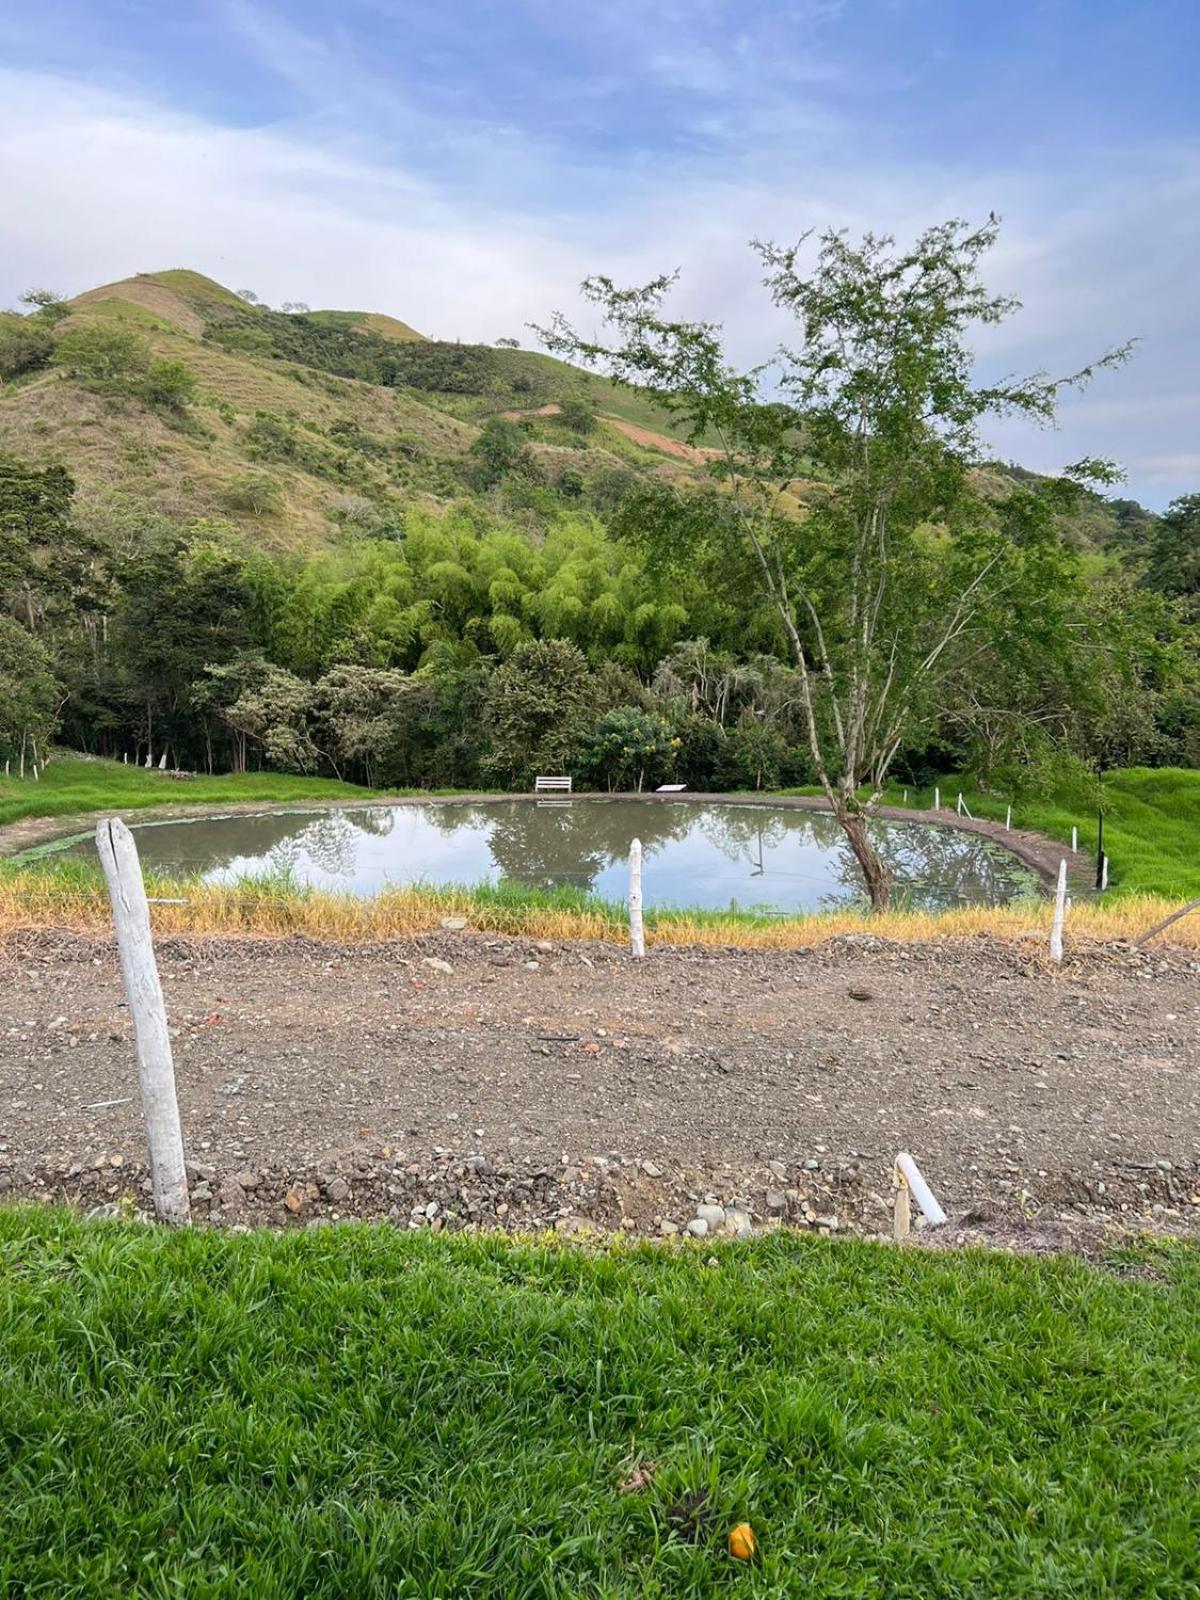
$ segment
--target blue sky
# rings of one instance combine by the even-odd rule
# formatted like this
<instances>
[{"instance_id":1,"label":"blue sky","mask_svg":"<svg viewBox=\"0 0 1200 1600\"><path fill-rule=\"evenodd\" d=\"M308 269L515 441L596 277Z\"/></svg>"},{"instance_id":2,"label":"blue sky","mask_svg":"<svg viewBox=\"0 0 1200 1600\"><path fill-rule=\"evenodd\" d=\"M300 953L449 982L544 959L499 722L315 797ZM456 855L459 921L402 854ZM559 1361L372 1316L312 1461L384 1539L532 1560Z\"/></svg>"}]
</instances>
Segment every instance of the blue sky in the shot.
<instances>
[{"instance_id":1,"label":"blue sky","mask_svg":"<svg viewBox=\"0 0 1200 1600\"><path fill-rule=\"evenodd\" d=\"M1067 405L1058 432L997 431L997 451L1048 468L1087 453L1113 454L1128 469L1131 491L1154 505L1200 485L1200 100L1200 0L612 0L596 7L551 0L343 0L338 6L253 0L8 0L0 24L0 305L36 281L70 292L134 272L187 264L269 299L387 310L438 336L490 339L577 304L576 284L592 270L632 280L681 266L680 310L725 322L737 357L758 359L782 332L765 308L745 241L755 236L789 239L810 226L890 229L905 238L935 219L1000 212L1006 223L990 276L1026 309L979 345L985 371L1066 370L1126 337L1141 337L1135 362Z\"/></svg>"}]
</instances>

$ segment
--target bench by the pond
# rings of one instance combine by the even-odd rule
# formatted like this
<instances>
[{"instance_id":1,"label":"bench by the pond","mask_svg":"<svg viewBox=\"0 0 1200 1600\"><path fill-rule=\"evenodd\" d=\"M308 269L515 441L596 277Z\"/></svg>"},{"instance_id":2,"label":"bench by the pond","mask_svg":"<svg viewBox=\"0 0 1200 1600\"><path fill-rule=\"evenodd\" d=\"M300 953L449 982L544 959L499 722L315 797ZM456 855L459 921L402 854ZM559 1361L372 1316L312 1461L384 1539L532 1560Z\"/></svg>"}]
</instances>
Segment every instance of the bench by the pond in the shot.
<instances>
[{"instance_id":1,"label":"bench by the pond","mask_svg":"<svg viewBox=\"0 0 1200 1600\"><path fill-rule=\"evenodd\" d=\"M534 793L559 793L572 794L572 780L570 776L535 776Z\"/></svg>"}]
</instances>

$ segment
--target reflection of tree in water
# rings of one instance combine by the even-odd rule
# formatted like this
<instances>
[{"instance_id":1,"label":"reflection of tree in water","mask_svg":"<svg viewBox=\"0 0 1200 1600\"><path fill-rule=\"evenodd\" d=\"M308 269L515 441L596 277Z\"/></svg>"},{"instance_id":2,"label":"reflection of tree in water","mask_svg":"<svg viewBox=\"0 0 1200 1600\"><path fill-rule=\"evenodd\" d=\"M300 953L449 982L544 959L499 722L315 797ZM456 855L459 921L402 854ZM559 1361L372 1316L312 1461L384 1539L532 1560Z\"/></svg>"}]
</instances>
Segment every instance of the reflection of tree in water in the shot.
<instances>
[{"instance_id":1,"label":"reflection of tree in water","mask_svg":"<svg viewBox=\"0 0 1200 1600\"><path fill-rule=\"evenodd\" d=\"M986 838L958 830L920 824L878 824L872 832L881 856L892 873L899 899L925 910L936 911L967 904L996 905L1008 902L1034 883L1031 873L1009 852ZM865 900L866 896L860 870L844 840L838 843L838 879Z\"/></svg>"},{"instance_id":2,"label":"reflection of tree in water","mask_svg":"<svg viewBox=\"0 0 1200 1600\"><path fill-rule=\"evenodd\" d=\"M590 892L598 875L613 863L627 859L631 838L640 836L647 857L670 841L683 838L693 825L695 811L688 807L654 803L586 801L571 805L516 803L500 805L442 805L430 807L427 816L442 831L449 834L464 826L487 833L490 852L503 877L539 888L569 886Z\"/></svg>"}]
</instances>

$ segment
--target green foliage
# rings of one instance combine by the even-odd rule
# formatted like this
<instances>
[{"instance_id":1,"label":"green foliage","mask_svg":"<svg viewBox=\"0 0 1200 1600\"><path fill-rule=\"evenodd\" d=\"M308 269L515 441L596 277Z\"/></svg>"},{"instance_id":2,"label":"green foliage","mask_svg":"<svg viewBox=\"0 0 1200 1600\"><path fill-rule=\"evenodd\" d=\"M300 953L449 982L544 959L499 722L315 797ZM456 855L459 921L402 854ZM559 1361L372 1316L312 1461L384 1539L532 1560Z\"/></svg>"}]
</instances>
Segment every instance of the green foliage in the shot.
<instances>
[{"instance_id":1,"label":"green foliage","mask_svg":"<svg viewBox=\"0 0 1200 1600\"><path fill-rule=\"evenodd\" d=\"M1061 1256L910 1250L776 1234L745 1245L584 1249L358 1226L278 1231L162 1230L37 1207L0 1212L0 1258L6 1295L0 1345L9 1444L0 1461L0 1588L18 1594L101 1598L203 1591L208 1596L419 1596L713 1600L734 1592L767 1596L1037 1596L1044 1600L1184 1600L1194 1592L1199 1410L1195 1380L1198 1258L1182 1243L1098 1266ZM709 1496L713 1527L695 1543L673 1531L670 1508L696 1492ZM729 1528L751 1521L760 1553L744 1572L724 1548ZM657 1463L644 1493L616 1492L633 1459Z\"/></svg>"},{"instance_id":2,"label":"green foliage","mask_svg":"<svg viewBox=\"0 0 1200 1600\"><path fill-rule=\"evenodd\" d=\"M596 426L596 412L594 406L586 400L568 395L561 403L557 419L560 424L581 435L586 435L594 431Z\"/></svg>"},{"instance_id":3,"label":"green foliage","mask_svg":"<svg viewBox=\"0 0 1200 1600\"><path fill-rule=\"evenodd\" d=\"M575 765L596 707L594 690L586 659L576 646L565 640L553 638L522 643L493 675L488 686L485 713L493 748L483 765L486 775L505 786L529 787L535 775L569 773Z\"/></svg>"},{"instance_id":4,"label":"green foliage","mask_svg":"<svg viewBox=\"0 0 1200 1600\"><path fill-rule=\"evenodd\" d=\"M20 303L30 308L31 316L30 320L42 323L51 327L70 316L72 308L62 295L45 288L32 288L19 295Z\"/></svg>"},{"instance_id":5,"label":"green foliage","mask_svg":"<svg viewBox=\"0 0 1200 1600\"><path fill-rule=\"evenodd\" d=\"M1147 556L1144 579L1147 585L1169 596L1200 603L1200 493L1192 493L1175 499L1155 525Z\"/></svg>"},{"instance_id":6,"label":"green foliage","mask_svg":"<svg viewBox=\"0 0 1200 1600\"><path fill-rule=\"evenodd\" d=\"M518 475L528 480L535 480L539 475L527 437L516 422L499 417L488 420L469 450L475 464L472 481L477 489L491 488L508 475Z\"/></svg>"},{"instance_id":7,"label":"green foliage","mask_svg":"<svg viewBox=\"0 0 1200 1600\"><path fill-rule=\"evenodd\" d=\"M176 359L152 361L139 385L138 391L142 399L151 407L170 412L181 412L195 402L197 386L195 375L185 363Z\"/></svg>"},{"instance_id":8,"label":"green foliage","mask_svg":"<svg viewBox=\"0 0 1200 1600\"><path fill-rule=\"evenodd\" d=\"M283 510L283 499L281 486L277 478L262 472L248 472L239 474L229 480L224 492L225 500L230 509L248 512L256 516L276 516Z\"/></svg>"},{"instance_id":9,"label":"green foliage","mask_svg":"<svg viewBox=\"0 0 1200 1600\"><path fill-rule=\"evenodd\" d=\"M646 786L653 787L671 777L681 742L667 718L637 706L617 706L603 715L588 734L581 756L589 774L610 790L635 790L640 793Z\"/></svg>"},{"instance_id":10,"label":"green foliage","mask_svg":"<svg viewBox=\"0 0 1200 1600\"><path fill-rule=\"evenodd\" d=\"M144 338L132 330L114 323L95 321L67 330L57 339L51 362L66 375L106 389L127 389L146 377L151 361L149 348Z\"/></svg>"},{"instance_id":11,"label":"green foliage","mask_svg":"<svg viewBox=\"0 0 1200 1600\"><path fill-rule=\"evenodd\" d=\"M54 336L50 324L39 317L28 317L0 314L0 382L7 382L47 366L54 347Z\"/></svg>"},{"instance_id":12,"label":"green foliage","mask_svg":"<svg viewBox=\"0 0 1200 1600\"><path fill-rule=\"evenodd\" d=\"M44 646L16 622L0 614L0 758L22 757L29 746L30 755L45 754L57 729L62 695Z\"/></svg>"}]
</instances>

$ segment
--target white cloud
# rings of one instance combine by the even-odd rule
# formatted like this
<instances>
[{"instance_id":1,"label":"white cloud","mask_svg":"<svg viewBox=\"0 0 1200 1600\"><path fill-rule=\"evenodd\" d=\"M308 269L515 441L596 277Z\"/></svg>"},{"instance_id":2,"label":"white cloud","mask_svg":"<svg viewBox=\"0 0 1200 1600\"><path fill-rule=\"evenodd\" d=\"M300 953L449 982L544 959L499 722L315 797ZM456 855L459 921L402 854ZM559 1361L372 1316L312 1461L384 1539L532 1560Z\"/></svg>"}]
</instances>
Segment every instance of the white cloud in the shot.
<instances>
[{"instance_id":1,"label":"white cloud","mask_svg":"<svg viewBox=\"0 0 1200 1600\"><path fill-rule=\"evenodd\" d=\"M781 333L766 309L746 241L755 235L788 239L814 223L891 229L903 236L945 216L1004 212L1007 226L989 272L998 288L1020 291L1027 309L981 347L989 366L1065 370L1130 334L1146 335L1132 366L1065 407L1060 432L1042 436L1011 428L996 432L997 451L1047 468L1089 453L1112 454L1133 468L1133 487L1157 503L1196 484L1196 412L1200 399L1200 320L1191 279L1200 251L1200 155L1189 149L1157 149L1101 160L1101 178L1079 172L1033 180L1013 174L810 160L792 150L769 177L735 181L729 168L642 162L626 175L613 168L580 171L571 201L548 204L546 175L559 155L514 130L455 130L454 171L478 170L474 185L435 182L427 160L406 159L403 140L371 155L323 127L234 128L60 77L0 71L0 305L34 282L72 292L136 272L186 264L235 286L249 285L267 300L388 310L433 335L488 340L545 319L552 309L578 310L575 287L592 270L635 281L679 265L685 272L678 303L683 314L724 319L737 357L757 360ZM430 122L398 106L396 123L414 140L432 134Z\"/></svg>"}]
</instances>

